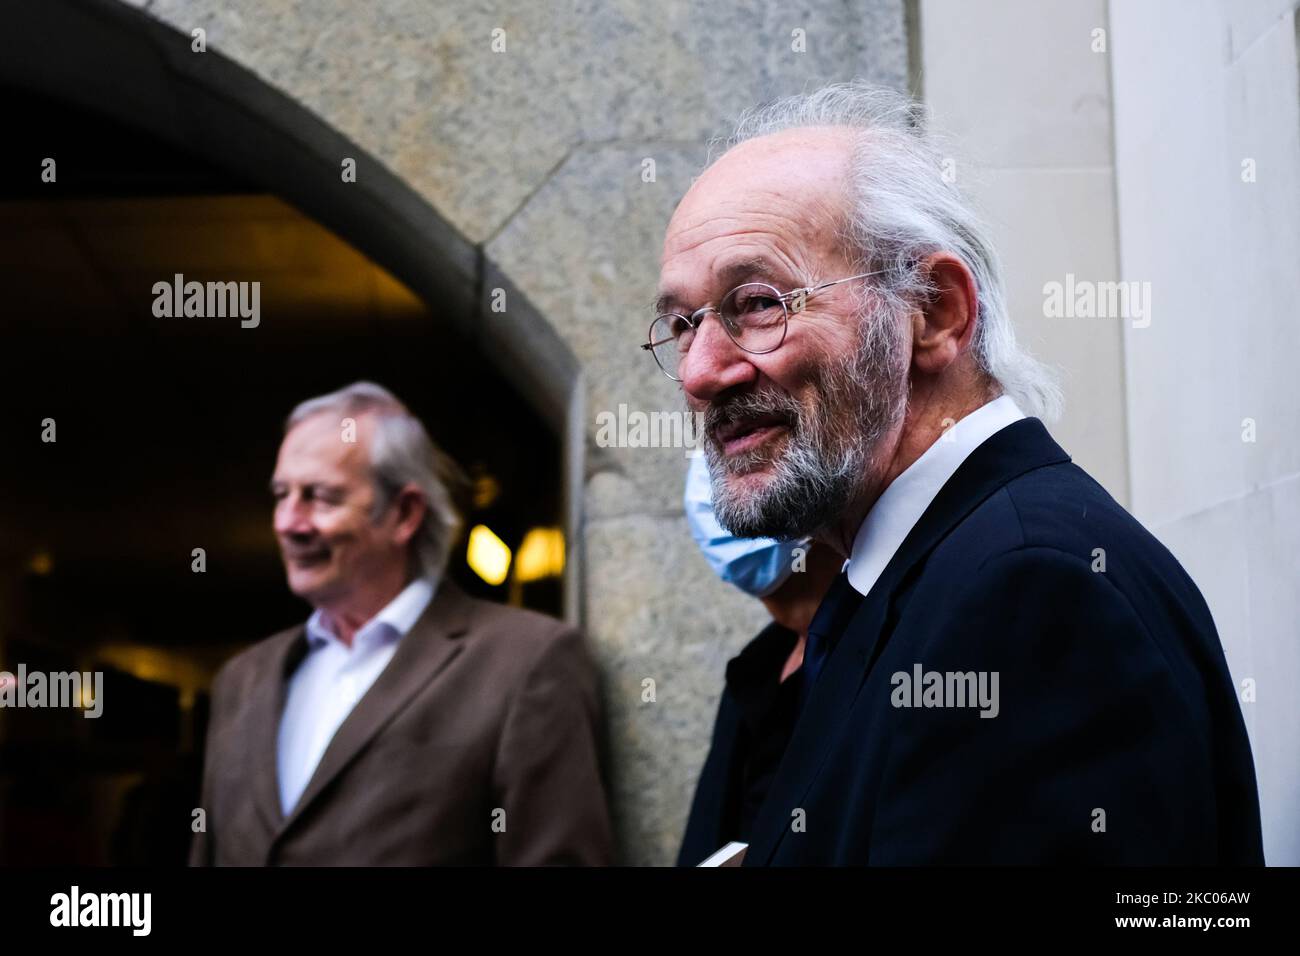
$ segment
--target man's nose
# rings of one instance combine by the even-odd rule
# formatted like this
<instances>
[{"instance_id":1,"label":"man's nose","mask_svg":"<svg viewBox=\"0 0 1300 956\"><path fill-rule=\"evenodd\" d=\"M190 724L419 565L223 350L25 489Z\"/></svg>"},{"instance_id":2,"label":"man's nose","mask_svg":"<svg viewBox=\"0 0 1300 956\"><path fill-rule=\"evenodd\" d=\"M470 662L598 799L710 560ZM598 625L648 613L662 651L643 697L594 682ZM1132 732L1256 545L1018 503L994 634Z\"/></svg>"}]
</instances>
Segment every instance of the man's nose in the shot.
<instances>
[{"instance_id":1,"label":"man's nose","mask_svg":"<svg viewBox=\"0 0 1300 956\"><path fill-rule=\"evenodd\" d=\"M758 370L750 360L750 354L741 349L729 336L715 313L707 313L700 321L690 346L678 368L683 387L689 396L699 402L711 402L718 395L736 386L750 383L758 377Z\"/></svg>"},{"instance_id":2,"label":"man's nose","mask_svg":"<svg viewBox=\"0 0 1300 956\"><path fill-rule=\"evenodd\" d=\"M301 498L296 495L291 494L286 496L277 503L274 511L273 524L274 530L277 535L308 534L312 531L308 510Z\"/></svg>"}]
</instances>

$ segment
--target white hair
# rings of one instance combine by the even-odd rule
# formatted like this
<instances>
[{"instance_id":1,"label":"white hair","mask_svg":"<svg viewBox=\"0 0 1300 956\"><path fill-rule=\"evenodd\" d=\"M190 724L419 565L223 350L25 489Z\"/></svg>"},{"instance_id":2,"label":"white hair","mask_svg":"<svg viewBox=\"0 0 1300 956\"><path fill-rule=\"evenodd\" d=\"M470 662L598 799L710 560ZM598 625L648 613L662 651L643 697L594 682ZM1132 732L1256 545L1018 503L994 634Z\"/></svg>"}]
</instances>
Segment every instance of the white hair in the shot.
<instances>
[{"instance_id":1,"label":"white hair","mask_svg":"<svg viewBox=\"0 0 1300 956\"><path fill-rule=\"evenodd\" d=\"M852 156L851 208L846 215L843 238L863 272L880 270L871 290L895 313L911 309L934 293L920 263L927 255L944 249L959 258L973 275L978 295L978 317L972 348L979 369L1001 386L1025 412L1051 421L1059 415L1063 399L1054 372L1019 345L1008 311L1001 270L984 225L955 184L941 175L947 153L927 126L926 107L896 91L858 81L828 86L809 94L791 96L743 114L729 140L715 140L710 146L728 149L750 139L792 129L815 127L848 127L857 131Z\"/></svg>"},{"instance_id":2,"label":"white hair","mask_svg":"<svg viewBox=\"0 0 1300 956\"><path fill-rule=\"evenodd\" d=\"M428 575L440 574L445 568L452 546L461 527L461 519L448 486L463 480L460 470L432 441L422 424L396 396L378 384L361 380L329 394L306 400L295 407L286 421L285 433L307 418L328 412L343 418L366 414L375 415L376 425L370 449L370 463L377 494L373 517L377 519L405 485L413 483L421 490L428 509L423 522L411 542L412 554L421 573Z\"/></svg>"}]
</instances>

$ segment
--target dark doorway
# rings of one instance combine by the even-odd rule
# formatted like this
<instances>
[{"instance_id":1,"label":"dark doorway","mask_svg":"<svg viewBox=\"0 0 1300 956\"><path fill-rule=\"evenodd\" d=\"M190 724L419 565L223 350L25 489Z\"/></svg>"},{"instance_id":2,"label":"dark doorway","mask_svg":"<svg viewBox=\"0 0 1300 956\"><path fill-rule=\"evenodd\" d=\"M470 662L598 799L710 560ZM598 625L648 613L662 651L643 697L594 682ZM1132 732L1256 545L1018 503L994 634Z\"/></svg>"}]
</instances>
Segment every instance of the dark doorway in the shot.
<instances>
[{"instance_id":1,"label":"dark doorway","mask_svg":"<svg viewBox=\"0 0 1300 956\"><path fill-rule=\"evenodd\" d=\"M208 680L223 659L247 644L304 618L309 610L286 591L270 529L269 479L285 416L296 402L362 378L380 382L400 395L472 478L462 502L467 528L482 524L514 551L536 529L562 542L561 443L551 424L499 371L478 340L448 314L464 305L424 299L341 237L261 185L116 119L26 90L3 89L9 147L0 188L0 255L4 466L0 480L0 670L102 670L109 704L95 721L74 710L0 711L0 863L182 863L196 799ZM246 329L239 318L156 317L153 286L179 274L186 280L260 282L260 322ZM470 568L462 540L447 573L471 593L560 614L563 592L557 566L491 586ZM56 159L56 182L41 181L42 162ZM206 572L192 571L195 548L204 549ZM41 440L52 420L56 441Z\"/></svg>"}]
</instances>

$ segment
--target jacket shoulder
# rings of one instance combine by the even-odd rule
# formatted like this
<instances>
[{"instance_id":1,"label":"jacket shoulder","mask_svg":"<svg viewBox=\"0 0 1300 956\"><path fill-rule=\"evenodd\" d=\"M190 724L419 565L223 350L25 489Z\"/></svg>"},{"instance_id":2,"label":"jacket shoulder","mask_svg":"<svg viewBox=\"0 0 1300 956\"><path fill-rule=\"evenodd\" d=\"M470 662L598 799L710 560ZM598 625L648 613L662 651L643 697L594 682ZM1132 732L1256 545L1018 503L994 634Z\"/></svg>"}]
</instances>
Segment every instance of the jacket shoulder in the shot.
<instances>
[{"instance_id":1,"label":"jacket shoulder","mask_svg":"<svg viewBox=\"0 0 1300 956\"><path fill-rule=\"evenodd\" d=\"M1036 553L1045 559L1052 552L1106 583L1136 609L1141 620L1154 631L1196 632L1209 648L1218 643L1209 608L1193 580L1173 554L1084 470L1069 461L1045 466L1023 474L1000 487L953 528L926 561L923 576L933 582L963 581L984 567L1015 552Z\"/></svg>"},{"instance_id":2,"label":"jacket shoulder","mask_svg":"<svg viewBox=\"0 0 1300 956\"><path fill-rule=\"evenodd\" d=\"M468 608L466 637L494 662L493 667L527 674L545 661L550 666L562 661L590 667L591 663L586 641L580 631L569 623L537 611L505 605L467 596L463 596Z\"/></svg>"},{"instance_id":3,"label":"jacket shoulder","mask_svg":"<svg viewBox=\"0 0 1300 956\"><path fill-rule=\"evenodd\" d=\"M1038 468L1012 479L984 500L951 530L939 547L958 547L970 558L977 557L979 565L1016 549L1039 548L1055 550L1092 562L1095 548L1121 544L1127 548L1137 546L1154 554L1157 550L1173 563L1172 555L1088 473L1070 461Z\"/></svg>"},{"instance_id":4,"label":"jacket shoulder","mask_svg":"<svg viewBox=\"0 0 1300 956\"><path fill-rule=\"evenodd\" d=\"M534 610L506 605L466 595L463 599L470 607L473 626L516 633L529 639L542 641L558 639L564 632L573 630L572 626L557 618Z\"/></svg>"},{"instance_id":5,"label":"jacket shoulder","mask_svg":"<svg viewBox=\"0 0 1300 956\"><path fill-rule=\"evenodd\" d=\"M1198 616L1209 619L1209 610L1197 586L1177 558L1150 530L1112 497L1103 486L1077 465L1068 464L1042 469L1042 476L1027 475L1008 485L1006 491L1016 510L1027 547L1045 547L1063 551L1084 560L1094 572L1106 572L1106 579L1128 595L1164 592Z\"/></svg>"}]
</instances>

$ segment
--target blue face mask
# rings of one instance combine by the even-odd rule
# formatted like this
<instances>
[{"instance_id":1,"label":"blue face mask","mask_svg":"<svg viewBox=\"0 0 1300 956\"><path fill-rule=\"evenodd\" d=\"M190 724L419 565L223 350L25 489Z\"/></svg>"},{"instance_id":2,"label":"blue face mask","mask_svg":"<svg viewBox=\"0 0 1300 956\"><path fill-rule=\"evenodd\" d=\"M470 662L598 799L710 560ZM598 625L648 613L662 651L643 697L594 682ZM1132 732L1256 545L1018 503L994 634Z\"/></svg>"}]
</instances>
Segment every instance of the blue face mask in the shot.
<instances>
[{"instance_id":1,"label":"blue face mask","mask_svg":"<svg viewBox=\"0 0 1300 956\"><path fill-rule=\"evenodd\" d=\"M693 536L710 565L721 579L756 597L770 595L791 575L794 549L807 546L807 538L784 542L766 538L739 538L732 535L718 523L712 507L710 475L704 455L700 454L691 459L687 477L684 499L685 514Z\"/></svg>"}]
</instances>

